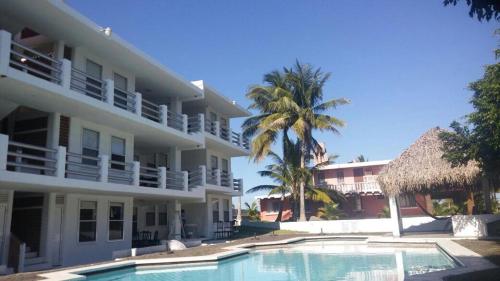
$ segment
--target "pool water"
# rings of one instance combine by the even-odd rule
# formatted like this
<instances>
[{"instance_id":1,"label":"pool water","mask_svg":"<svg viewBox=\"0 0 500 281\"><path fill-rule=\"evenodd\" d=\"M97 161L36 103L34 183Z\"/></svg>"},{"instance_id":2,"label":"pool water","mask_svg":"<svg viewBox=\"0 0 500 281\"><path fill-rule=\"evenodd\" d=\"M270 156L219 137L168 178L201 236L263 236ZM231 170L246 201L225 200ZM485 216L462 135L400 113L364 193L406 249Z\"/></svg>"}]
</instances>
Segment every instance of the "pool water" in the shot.
<instances>
[{"instance_id":1,"label":"pool water","mask_svg":"<svg viewBox=\"0 0 500 281\"><path fill-rule=\"evenodd\" d=\"M275 249L256 250L249 254L227 259L218 263L193 264L178 266L163 266L130 268L95 274L87 276L87 280L98 281L182 281L271 281L280 281L305 280L310 281L350 280L354 281L367 280L402 280L407 276L441 270L451 269L458 266L453 259L436 247L432 246L389 247L385 246L372 246L364 244L354 244L346 245L347 241L314 241L294 244Z\"/></svg>"}]
</instances>

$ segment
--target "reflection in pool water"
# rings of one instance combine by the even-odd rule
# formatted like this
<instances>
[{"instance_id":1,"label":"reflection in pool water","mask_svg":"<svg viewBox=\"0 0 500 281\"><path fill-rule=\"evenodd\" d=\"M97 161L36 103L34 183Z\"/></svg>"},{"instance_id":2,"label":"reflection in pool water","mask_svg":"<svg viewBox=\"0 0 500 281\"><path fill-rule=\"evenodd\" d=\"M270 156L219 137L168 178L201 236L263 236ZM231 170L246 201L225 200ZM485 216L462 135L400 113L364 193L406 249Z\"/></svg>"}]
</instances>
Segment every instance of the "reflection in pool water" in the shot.
<instances>
[{"instance_id":1,"label":"reflection in pool water","mask_svg":"<svg viewBox=\"0 0 500 281\"><path fill-rule=\"evenodd\" d=\"M346 245L346 241L316 241L293 244L277 249L256 250L250 254L232 258L217 263L207 264L193 264L178 266L162 266L124 269L88 276L87 280L100 281L122 280L133 281L154 281L158 280L167 281L232 281L264 281L273 280L280 281L303 280L312 281L335 280L392 280L396 281L403 280L405 276L455 268L457 264L448 256L435 247L424 247L418 246L402 247L372 246L364 244L354 244Z\"/></svg>"}]
</instances>

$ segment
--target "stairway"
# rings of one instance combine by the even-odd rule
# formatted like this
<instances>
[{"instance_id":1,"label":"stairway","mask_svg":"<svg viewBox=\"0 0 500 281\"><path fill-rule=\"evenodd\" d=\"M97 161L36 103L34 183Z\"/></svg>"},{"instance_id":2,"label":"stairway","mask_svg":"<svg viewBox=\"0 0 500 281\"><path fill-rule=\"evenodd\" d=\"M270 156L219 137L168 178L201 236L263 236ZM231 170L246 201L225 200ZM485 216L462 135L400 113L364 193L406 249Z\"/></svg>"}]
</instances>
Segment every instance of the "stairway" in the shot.
<instances>
[{"instance_id":1,"label":"stairway","mask_svg":"<svg viewBox=\"0 0 500 281\"><path fill-rule=\"evenodd\" d=\"M39 257L37 252L31 250L30 247L26 246L24 264L24 272L35 271L43 270L52 268L50 264L46 262L45 257Z\"/></svg>"}]
</instances>

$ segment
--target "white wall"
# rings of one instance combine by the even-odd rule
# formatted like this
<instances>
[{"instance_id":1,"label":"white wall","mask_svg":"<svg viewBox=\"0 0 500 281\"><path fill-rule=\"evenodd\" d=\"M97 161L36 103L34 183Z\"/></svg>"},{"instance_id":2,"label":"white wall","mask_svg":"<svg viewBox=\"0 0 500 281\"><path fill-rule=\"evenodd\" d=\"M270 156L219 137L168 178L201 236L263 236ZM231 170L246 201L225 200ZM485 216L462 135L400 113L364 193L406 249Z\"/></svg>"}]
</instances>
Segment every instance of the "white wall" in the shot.
<instances>
[{"instance_id":1,"label":"white wall","mask_svg":"<svg viewBox=\"0 0 500 281\"><path fill-rule=\"evenodd\" d=\"M65 200L63 230L62 255L63 266L66 266L112 259L112 252L131 248L132 230L132 213L133 199L130 197L121 197L97 195L67 194ZM96 241L92 242L78 242L79 216L79 202L82 200L97 201L97 230ZM108 241L109 202L117 202L124 203L124 239L117 241Z\"/></svg>"},{"instance_id":2,"label":"white wall","mask_svg":"<svg viewBox=\"0 0 500 281\"><path fill-rule=\"evenodd\" d=\"M493 221L500 220L500 215L486 214L484 215L457 215L452 217L453 228L454 236L461 237L484 237L488 236L487 229L487 224Z\"/></svg>"}]
</instances>

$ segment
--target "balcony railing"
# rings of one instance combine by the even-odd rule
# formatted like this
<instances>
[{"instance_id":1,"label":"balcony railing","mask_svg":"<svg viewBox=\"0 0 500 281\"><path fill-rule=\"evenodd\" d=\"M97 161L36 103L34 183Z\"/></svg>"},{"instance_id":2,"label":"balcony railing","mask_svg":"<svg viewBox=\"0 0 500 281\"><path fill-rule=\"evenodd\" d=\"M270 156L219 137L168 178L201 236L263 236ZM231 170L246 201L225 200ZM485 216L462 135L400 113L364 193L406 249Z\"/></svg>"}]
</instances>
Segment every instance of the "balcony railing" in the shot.
<instances>
[{"instance_id":1,"label":"balcony railing","mask_svg":"<svg viewBox=\"0 0 500 281\"><path fill-rule=\"evenodd\" d=\"M240 179L233 179L233 189L236 191L242 191L243 189L243 181L240 177Z\"/></svg>"},{"instance_id":2,"label":"balcony railing","mask_svg":"<svg viewBox=\"0 0 500 281\"><path fill-rule=\"evenodd\" d=\"M11 41L10 60L10 66L24 72L37 77L57 84L61 84L61 75L62 73L61 62L53 58L49 55L40 52L14 41Z\"/></svg>"},{"instance_id":3,"label":"balcony railing","mask_svg":"<svg viewBox=\"0 0 500 281\"><path fill-rule=\"evenodd\" d=\"M114 106L116 106L117 107L133 113L136 113L136 94L134 93L129 92L125 90L117 88L114 88L114 98L113 96Z\"/></svg>"},{"instance_id":4,"label":"balcony railing","mask_svg":"<svg viewBox=\"0 0 500 281\"><path fill-rule=\"evenodd\" d=\"M223 186L228 187L230 186L231 176L228 171L221 171L220 174L220 185Z\"/></svg>"},{"instance_id":5,"label":"balcony railing","mask_svg":"<svg viewBox=\"0 0 500 281\"><path fill-rule=\"evenodd\" d=\"M9 141L8 148L0 148L1 149L7 149L7 161L6 166L7 170L12 171L35 174L44 175L55 176L57 157L56 159L57 150L13 141Z\"/></svg>"},{"instance_id":6,"label":"balcony railing","mask_svg":"<svg viewBox=\"0 0 500 281\"><path fill-rule=\"evenodd\" d=\"M381 189L378 183L379 182L372 181L374 182L364 182L352 183L346 184L346 183L334 185L326 184L320 184L321 187L321 185L326 187L327 188L338 191L344 194L363 193L381 193Z\"/></svg>"},{"instance_id":7,"label":"balcony railing","mask_svg":"<svg viewBox=\"0 0 500 281\"><path fill-rule=\"evenodd\" d=\"M168 111L167 114L167 122L168 126L178 130L183 131L184 123L184 118L182 114L180 114L170 111Z\"/></svg>"},{"instance_id":8,"label":"balcony railing","mask_svg":"<svg viewBox=\"0 0 500 281\"><path fill-rule=\"evenodd\" d=\"M213 135L217 135L217 123L213 121L206 119L205 120L205 131Z\"/></svg>"},{"instance_id":9,"label":"balcony railing","mask_svg":"<svg viewBox=\"0 0 500 281\"><path fill-rule=\"evenodd\" d=\"M201 131L202 121L202 115L196 115L194 116L190 116L187 118L188 126L188 133L193 134L193 133L197 133Z\"/></svg>"},{"instance_id":10,"label":"balcony railing","mask_svg":"<svg viewBox=\"0 0 500 281\"><path fill-rule=\"evenodd\" d=\"M148 119L156 122L161 123L162 119L161 107L158 105L143 98L142 99L142 116Z\"/></svg>"},{"instance_id":11,"label":"balcony railing","mask_svg":"<svg viewBox=\"0 0 500 281\"><path fill-rule=\"evenodd\" d=\"M66 157L65 174L66 178L81 179L85 180L98 181L100 180L100 158L98 157L87 156L75 153L67 152Z\"/></svg>"},{"instance_id":12,"label":"balcony railing","mask_svg":"<svg viewBox=\"0 0 500 281\"><path fill-rule=\"evenodd\" d=\"M212 169L208 171L207 172L206 181L208 184L217 185L218 185L219 181L220 174L218 169Z\"/></svg>"},{"instance_id":13,"label":"balcony railing","mask_svg":"<svg viewBox=\"0 0 500 281\"><path fill-rule=\"evenodd\" d=\"M105 83L101 80L91 76L84 72L73 67L71 71L71 76L70 89L96 99L102 101L106 102L105 87Z\"/></svg>"},{"instance_id":14,"label":"balcony railing","mask_svg":"<svg viewBox=\"0 0 500 281\"><path fill-rule=\"evenodd\" d=\"M80 180L127 185L131 186L188 191L193 187L205 185L205 169L204 165L190 173L186 171L169 171L164 167L155 168L149 167L141 167L139 162L110 161L108 155L90 156L72 152L66 152L66 147L59 147L55 149L12 141L5 135L0 134L0 170L5 170L13 172L26 173L66 179Z\"/></svg>"},{"instance_id":15,"label":"balcony railing","mask_svg":"<svg viewBox=\"0 0 500 281\"><path fill-rule=\"evenodd\" d=\"M221 138L227 141L230 141L230 130L226 128L222 127L220 129L220 138Z\"/></svg>"},{"instance_id":16,"label":"balcony railing","mask_svg":"<svg viewBox=\"0 0 500 281\"><path fill-rule=\"evenodd\" d=\"M249 150L249 142L247 138L243 137L241 133L234 132L229 128L221 127L219 121L212 121L207 119L203 117L205 119L204 124L204 131L212 135L217 136L221 139L226 141L232 144L245 149ZM194 117L189 118L195 118Z\"/></svg>"}]
</instances>

